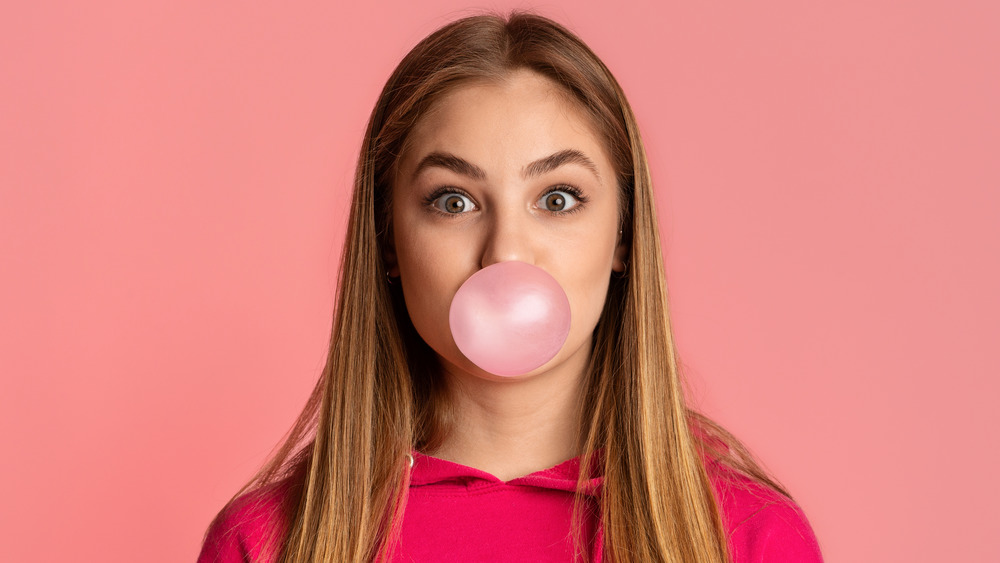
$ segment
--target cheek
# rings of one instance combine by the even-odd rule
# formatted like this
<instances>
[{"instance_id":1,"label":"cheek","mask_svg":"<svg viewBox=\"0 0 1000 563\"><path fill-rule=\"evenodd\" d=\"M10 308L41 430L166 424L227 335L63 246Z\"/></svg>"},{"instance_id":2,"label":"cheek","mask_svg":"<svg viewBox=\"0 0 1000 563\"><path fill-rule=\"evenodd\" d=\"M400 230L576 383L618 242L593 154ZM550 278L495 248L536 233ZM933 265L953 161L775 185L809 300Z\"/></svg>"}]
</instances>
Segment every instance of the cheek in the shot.
<instances>
[{"instance_id":1,"label":"cheek","mask_svg":"<svg viewBox=\"0 0 1000 563\"><path fill-rule=\"evenodd\" d=\"M411 283L406 285L426 290L427 293L436 294L454 285L456 276L460 275L462 261L461 249L438 236L415 229L410 229L404 236L398 237L396 248L401 278ZM457 285L452 289L457 291Z\"/></svg>"},{"instance_id":2,"label":"cheek","mask_svg":"<svg viewBox=\"0 0 1000 563\"><path fill-rule=\"evenodd\" d=\"M440 238L421 236L421 233L411 230L399 238L396 247L403 293L407 311L414 326L423 339L435 349L451 341L448 323L448 314L452 298L466 277L455 249L449 249Z\"/></svg>"},{"instance_id":3,"label":"cheek","mask_svg":"<svg viewBox=\"0 0 1000 563\"><path fill-rule=\"evenodd\" d=\"M574 319L573 324L573 331L578 334L590 334L598 322L607 296L612 268L613 242L595 241L588 251L573 253L578 257L573 262L573 267L566 271L569 275L565 278L569 286L564 287L570 299ZM606 246L608 250L594 251L595 247L603 250Z\"/></svg>"},{"instance_id":4,"label":"cheek","mask_svg":"<svg viewBox=\"0 0 1000 563\"><path fill-rule=\"evenodd\" d=\"M595 327L600 317L607 296L610 280L610 266L602 263L599 267L595 267L581 289L580 307L581 323L580 329L589 334Z\"/></svg>"}]
</instances>

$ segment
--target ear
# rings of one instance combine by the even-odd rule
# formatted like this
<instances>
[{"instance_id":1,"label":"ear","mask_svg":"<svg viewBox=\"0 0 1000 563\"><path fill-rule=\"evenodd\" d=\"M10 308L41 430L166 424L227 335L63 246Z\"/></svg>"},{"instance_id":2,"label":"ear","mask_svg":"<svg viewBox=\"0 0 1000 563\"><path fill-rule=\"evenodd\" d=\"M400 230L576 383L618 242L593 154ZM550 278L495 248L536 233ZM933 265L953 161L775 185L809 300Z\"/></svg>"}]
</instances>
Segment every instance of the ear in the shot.
<instances>
[{"instance_id":1,"label":"ear","mask_svg":"<svg viewBox=\"0 0 1000 563\"><path fill-rule=\"evenodd\" d=\"M618 244L614 251L612 268L614 272L620 273L624 273L626 269L629 256L630 245L626 240L626 235L619 233Z\"/></svg>"},{"instance_id":2,"label":"ear","mask_svg":"<svg viewBox=\"0 0 1000 563\"><path fill-rule=\"evenodd\" d=\"M397 256L395 249L394 238L394 232L390 225L389 232L386 237L386 246L383 250L383 258L388 276L393 278L397 278L400 276Z\"/></svg>"}]
</instances>

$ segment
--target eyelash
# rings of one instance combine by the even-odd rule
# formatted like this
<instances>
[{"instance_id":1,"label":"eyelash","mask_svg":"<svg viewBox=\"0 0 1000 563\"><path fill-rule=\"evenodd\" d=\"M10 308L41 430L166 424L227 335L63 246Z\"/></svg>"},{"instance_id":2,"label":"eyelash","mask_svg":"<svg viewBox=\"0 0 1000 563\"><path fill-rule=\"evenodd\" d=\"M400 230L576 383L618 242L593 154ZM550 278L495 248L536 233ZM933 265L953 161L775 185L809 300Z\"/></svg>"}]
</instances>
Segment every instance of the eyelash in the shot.
<instances>
[{"instance_id":1,"label":"eyelash","mask_svg":"<svg viewBox=\"0 0 1000 563\"><path fill-rule=\"evenodd\" d=\"M563 211L550 211L550 213L557 215L567 215L582 210L585 205L589 200L585 197L580 189L570 185L563 184L555 186L543 193L540 199L545 197L554 192L564 192L570 195L577 200L577 204L571 208ZM424 205L434 212L453 218L463 213L448 213L438 210L434 204L437 199L444 195L453 194L463 195L471 200L471 195L457 187L440 187L424 198Z\"/></svg>"}]
</instances>

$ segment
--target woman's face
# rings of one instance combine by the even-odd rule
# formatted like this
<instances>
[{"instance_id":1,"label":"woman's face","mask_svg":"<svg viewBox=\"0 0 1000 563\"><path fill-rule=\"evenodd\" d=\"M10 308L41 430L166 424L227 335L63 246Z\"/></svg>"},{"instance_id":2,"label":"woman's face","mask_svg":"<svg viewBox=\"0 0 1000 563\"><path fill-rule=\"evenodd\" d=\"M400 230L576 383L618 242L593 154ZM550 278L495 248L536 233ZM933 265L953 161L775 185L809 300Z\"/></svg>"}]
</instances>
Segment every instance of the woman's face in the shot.
<instances>
[{"instance_id":1,"label":"woman's face","mask_svg":"<svg viewBox=\"0 0 1000 563\"><path fill-rule=\"evenodd\" d=\"M392 246L385 256L391 276L399 276L409 317L419 334L439 356L445 369L494 380L505 379L482 370L465 358L454 342L449 327L449 308L456 291L475 271L501 261L523 261L545 270L558 281L568 296L572 318L567 342L551 361L518 379L560 369L583 369L589 356L592 334L603 308L612 271L624 270L625 247L620 244L616 177L609 156L585 113L550 80L532 71L516 71L500 82L465 85L445 95L416 125L398 162L392 193Z\"/></svg>"}]
</instances>

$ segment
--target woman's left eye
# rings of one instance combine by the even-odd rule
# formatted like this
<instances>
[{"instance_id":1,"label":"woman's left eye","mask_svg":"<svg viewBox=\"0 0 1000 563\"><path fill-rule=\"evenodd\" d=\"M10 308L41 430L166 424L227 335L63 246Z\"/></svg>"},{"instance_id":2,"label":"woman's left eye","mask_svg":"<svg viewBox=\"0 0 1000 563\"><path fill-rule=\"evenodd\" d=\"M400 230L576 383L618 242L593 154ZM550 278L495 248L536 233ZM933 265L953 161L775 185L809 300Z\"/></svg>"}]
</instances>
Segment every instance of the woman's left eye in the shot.
<instances>
[{"instance_id":1,"label":"woman's left eye","mask_svg":"<svg viewBox=\"0 0 1000 563\"><path fill-rule=\"evenodd\" d=\"M544 194L538 202L541 207L549 211L558 212L568 211L576 207L580 202L580 198L576 195L565 189L551 191Z\"/></svg>"}]
</instances>

